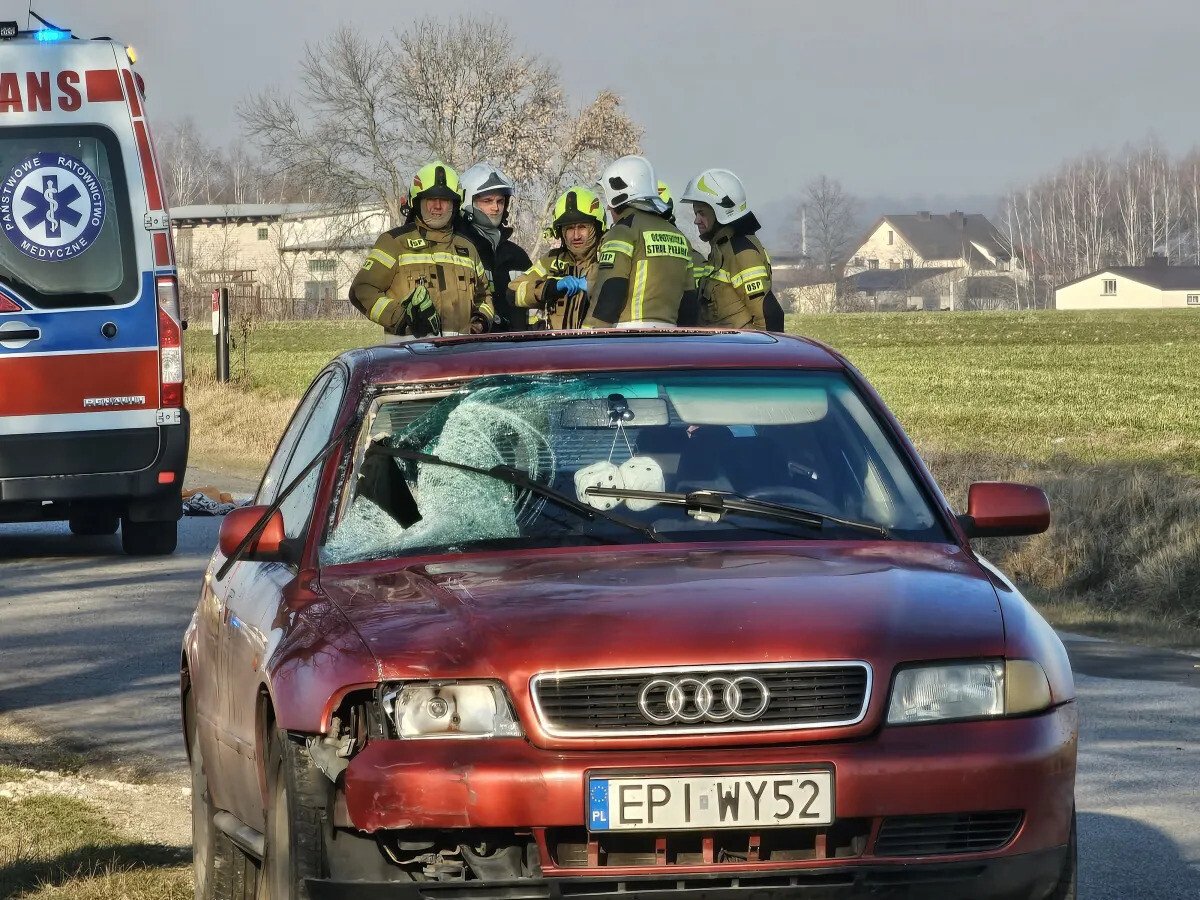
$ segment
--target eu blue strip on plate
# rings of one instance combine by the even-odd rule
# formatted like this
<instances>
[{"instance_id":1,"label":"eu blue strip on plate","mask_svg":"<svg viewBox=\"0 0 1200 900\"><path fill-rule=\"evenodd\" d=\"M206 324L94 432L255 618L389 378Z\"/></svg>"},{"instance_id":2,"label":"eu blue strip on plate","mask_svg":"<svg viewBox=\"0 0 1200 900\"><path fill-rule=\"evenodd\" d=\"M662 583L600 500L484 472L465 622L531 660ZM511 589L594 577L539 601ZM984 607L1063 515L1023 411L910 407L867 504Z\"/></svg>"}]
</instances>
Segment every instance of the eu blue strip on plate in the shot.
<instances>
[{"instance_id":1,"label":"eu blue strip on plate","mask_svg":"<svg viewBox=\"0 0 1200 900\"><path fill-rule=\"evenodd\" d=\"M590 781L589 796L590 805L588 826L589 830L609 830L609 781L605 779L594 779Z\"/></svg>"}]
</instances>

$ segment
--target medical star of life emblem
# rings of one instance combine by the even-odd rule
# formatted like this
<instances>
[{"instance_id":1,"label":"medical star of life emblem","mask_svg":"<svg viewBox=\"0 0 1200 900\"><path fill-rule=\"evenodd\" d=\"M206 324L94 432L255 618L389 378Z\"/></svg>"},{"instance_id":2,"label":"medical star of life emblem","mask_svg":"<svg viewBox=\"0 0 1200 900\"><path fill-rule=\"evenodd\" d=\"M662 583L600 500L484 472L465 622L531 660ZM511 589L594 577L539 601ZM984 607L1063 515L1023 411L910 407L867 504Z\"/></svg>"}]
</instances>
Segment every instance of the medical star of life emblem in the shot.
<instances>
[{"instance_id":1,"label":"medical star of life emblem","mask_svg":"<svg viewBox=\"0 0 1200 900\"><path fill-rule=\"evenodd\" d=\"M12 244L28 257L48 261L65 261L83 253L93 245L103 226L106 206L103 188L97 176L84 162L68 154L40 153L25 158L10 170L0 185L0 226Z\"/></svg>"}]
</instances>

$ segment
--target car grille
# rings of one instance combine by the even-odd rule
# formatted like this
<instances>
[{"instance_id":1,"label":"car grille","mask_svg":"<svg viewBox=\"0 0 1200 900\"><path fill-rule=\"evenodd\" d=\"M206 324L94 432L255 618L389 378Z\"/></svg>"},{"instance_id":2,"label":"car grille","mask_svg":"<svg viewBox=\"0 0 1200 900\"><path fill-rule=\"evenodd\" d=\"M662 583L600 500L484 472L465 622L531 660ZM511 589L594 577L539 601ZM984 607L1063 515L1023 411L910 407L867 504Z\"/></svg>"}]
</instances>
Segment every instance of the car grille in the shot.
<instances>
[{"instance_id":1,"label":"car grille","mask_svg":"<svg viewBox=\"0 0 1200 900\"><path fill-rule=\"evenodd\" d=\"M1019 811L1003 811L885 818L876 841L874 856L918 856L984 852L1000 849L1012 840L1021 824L1024 815Z\"/></svg>"},{"instance_id":2,"label":"car grille","mask_svg":"<svg viewBox=\"0 0 1200 900\"><path fill-rule=\"evenodd\" d=\"M693 669L631 670L544 674L534 677L532 688L535 707L548 734L561 737L638 736L666 733L718 733L799 729L851 725L863 719L870 691L871 671L865 662L841 662L835 663L726 666ZM682 716L672 719L665 693L667 684L682 684ZM696 717L704 701L697 702L697 684L707 684L712 693L713 715ZM738 717L727 716L725 686L733 681L737 683ZM644 712L640 700L644 698L651 717ZM659 685L643 694L654 681Z\"/></svg>"}]
</instances>

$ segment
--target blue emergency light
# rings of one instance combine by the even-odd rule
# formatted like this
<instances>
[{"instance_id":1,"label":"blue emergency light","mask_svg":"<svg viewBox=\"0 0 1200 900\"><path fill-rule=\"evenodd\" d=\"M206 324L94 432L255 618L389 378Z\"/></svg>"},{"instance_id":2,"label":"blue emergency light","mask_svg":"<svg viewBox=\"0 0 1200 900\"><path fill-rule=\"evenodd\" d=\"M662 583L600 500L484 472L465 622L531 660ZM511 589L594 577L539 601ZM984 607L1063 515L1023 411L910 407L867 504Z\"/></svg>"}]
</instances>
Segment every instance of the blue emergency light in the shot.
<instances>
[{"instance_id":1,"label":"blue emergency light","mask_svg":"<svg viewBox=\"0 0 1200 900\"><path fill-rule=\"evenodd\" d=\"M71 39L71 34L69 30L53 28L42 28L33 33L35 38L38 42L56 42Z\"/></svg>"}]
</instances>

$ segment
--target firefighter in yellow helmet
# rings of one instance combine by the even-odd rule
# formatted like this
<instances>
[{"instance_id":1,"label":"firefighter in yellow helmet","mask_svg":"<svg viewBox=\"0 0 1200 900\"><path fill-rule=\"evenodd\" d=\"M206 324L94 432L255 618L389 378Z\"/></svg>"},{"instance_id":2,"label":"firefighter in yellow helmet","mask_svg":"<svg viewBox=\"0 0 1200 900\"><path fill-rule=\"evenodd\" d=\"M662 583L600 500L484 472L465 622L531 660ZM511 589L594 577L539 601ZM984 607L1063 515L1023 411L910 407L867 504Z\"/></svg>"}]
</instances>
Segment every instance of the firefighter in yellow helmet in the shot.
<instances>
[{"instance_id":1,"label":"firefighter in yellow helmet","mask_svg":"<svg viewBox=\"0 0 1200 900\"><path fill-rule=\"evenodd\" d=\"M576 329L581 327L587 316L595 286L597 270L597 253L604 226L604 213L597 195L585 187L577 186L565 191L556 201L551 229L562 245L542 257L522 275L510 283L509 292L514 307L531 310L531 318L537 318L534 327L553 329Z\"/></svg>"},{"instance_id":2,"label":"firefighter in yellow helmet","mask_svg":"<svg viewBox=\"0 0 1200 900\"><path fill-rule=\"evenodd\" d=\"M756 234L761 226L748 204L745 190L739 178L728 169L708 169L693 178L682 195L681 200L692 205L700 237L711 245L708 266L699 281L701 324L709 326L783 331L783 312L772 290L772 270L769 255Z\"/></svg>"},{"instance_id":3,"label":"firefighter in yellow helmet","mask_svg":"<svg viewBox=\"0 0 1200 900\"><path fill-rule=\"evenodd\" d=\"M456 215L463 199L458 176L453 168L437 160L421 168L412 179L405 224L380 235L351 285L350 299L357 308L386 331L388 343L429 336L471 333L489 330L495 318L489 277L471 240L455 230Z\"/></svg>"},{"instance_id":4,"label":"firefighter in yellow helmet","mask_svg":"<svg viewBox=\"0 0 1200 900\"><path fill-rule=\"evenodd\" d=\"M644 157L632 155L617 159L605 169L599 180L605 204L611 212L614 224L605 235L598 252L598 273L595 294L585 327L670 328L676 325L684 295L695 286L691 271L691 249L686 237L664 217L667 207L657 194L657 182L652 165Z\"/></svg>"}]
</instances>

